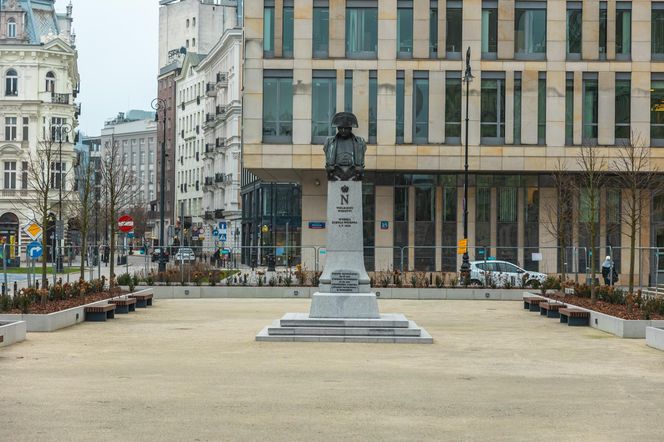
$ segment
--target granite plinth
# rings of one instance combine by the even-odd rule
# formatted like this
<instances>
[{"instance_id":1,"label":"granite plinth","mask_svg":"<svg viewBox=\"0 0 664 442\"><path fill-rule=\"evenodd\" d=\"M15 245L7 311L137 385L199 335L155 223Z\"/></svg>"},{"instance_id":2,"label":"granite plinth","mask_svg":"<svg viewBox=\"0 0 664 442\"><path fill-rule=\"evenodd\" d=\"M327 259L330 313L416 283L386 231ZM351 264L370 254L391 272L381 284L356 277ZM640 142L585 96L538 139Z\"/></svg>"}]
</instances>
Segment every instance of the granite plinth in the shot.
<instances>
[{"instance_id":1,"label":"granite plinth","mask_svg":"<svg viewBox=\"0 0 664 442\"><path fill-rule=\"evenodd\" d=\"M420 327L414 321L409 321L402 315L383 315L378 319L353 319L345 318L327 319L311 318L305 314L288 313L282 318L265 327L256 337L256 341L279 342L344 342L367 343L398 343L431 344L433 340L426 330Z\"/></svg>"},{"instance_id":2,"label":"granite plinth","mask_svg":"<svg viewBox=\"0 0 664 442\"><path fill-rule=\"evenodd\" d=\"M323 293L317 292L312 295L312 299L310 313L310 318L380 318L376 296L372 293L354 293L350 294L334 293Z\"/></svg>"}]
</instances>

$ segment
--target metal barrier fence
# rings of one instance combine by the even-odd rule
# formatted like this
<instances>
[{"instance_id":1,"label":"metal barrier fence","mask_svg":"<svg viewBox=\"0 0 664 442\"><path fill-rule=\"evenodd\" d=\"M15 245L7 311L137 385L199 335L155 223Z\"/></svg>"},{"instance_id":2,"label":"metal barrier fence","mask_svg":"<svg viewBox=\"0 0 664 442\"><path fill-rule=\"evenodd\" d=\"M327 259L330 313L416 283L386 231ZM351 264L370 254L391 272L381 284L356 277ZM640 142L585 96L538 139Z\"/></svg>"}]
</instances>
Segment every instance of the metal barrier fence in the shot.
<instances>
[{"instance_id":1,"label":"metal barrier fence","mask_svg":"<svg viewBox=\"0 0 664 442\"><path fill-rule=\"evenodd\" d=\"M185 282L191 282L194 272L230 269L243 269L271 267L286 268L300 265L302 270L317 273L324 269L327 248L319 246L247 246L220 248L190 247L166 247L168 270L177 271ZM590 276L590 261L595 258L596 277L601 279L601 267L604 256L609 255L623 280L617 284L626 286L630 249L608 246L595 249L594 254L588 247L520 247L475 246L467 249L471 261L505 260L525 269L550 274L565 274L576 281L586 282ZM105 246L89 245L84 252L78 247L67 246L57 250L54 258L51 246L44 250L41 258L31 260L25 246L5 245L2 249L4 276L0 280L3 286L11 288L14 281L23 281L32 286L41 279L42 259L47 261L49 284L60 278L66 283L79 280L81 260L84 264L84 278L89 280L103 276L110 277L110 249ZM426 272L457 273L462 261L455 246L377 246L365 248L365 265L369 272ZM159 248L135 248L118 246L115 255L115 274L159 275ZM660 281L664 281L664 248L635 248L635 286L652 286L659 290Z\"/></svg>"}]
</instances>

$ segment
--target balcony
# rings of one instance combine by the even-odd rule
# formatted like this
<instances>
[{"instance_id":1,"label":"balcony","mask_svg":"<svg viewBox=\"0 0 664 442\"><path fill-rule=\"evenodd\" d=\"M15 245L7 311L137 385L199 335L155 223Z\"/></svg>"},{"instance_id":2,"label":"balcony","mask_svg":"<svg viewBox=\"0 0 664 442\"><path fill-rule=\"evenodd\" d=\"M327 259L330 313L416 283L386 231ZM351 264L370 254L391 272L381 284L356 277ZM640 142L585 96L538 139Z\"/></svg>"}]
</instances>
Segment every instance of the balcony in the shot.
<instances>
[{"instance_id":1,"label":"balcony","mask_svg":"<svg viewBox=\"0 0 664 442\"><path fill-rule=\"evenodd\" d=\"M226 147L225 146L225 141L221 138L216 138L215 143L215 147L220 148Z\"/></svg>"},{"instance_id":2,"label":"balcony","mask_svg":"<svg viewBox=\"0 0 664 442\"><path fill-rule=\"evenodd\" d=\"M227 87L228 85L228 77L226 73L224 73L218 72L216 78L217 84L221 87Z\"/></svg>"},{"instance_id":3,"label":"balcony","mask_svg":"<svg viewBox=\"0 0 664 442\"><path fill-rule=\"evenodd\" d=\"M51 96L51 102L57 104L63 104L67 105L70 104L70 94L66 94L52 93Z\"/></svg>"},{"instance_id":4,"label":"balcony","mask_svg":"<svg viewBox=\"0 0 664 442\"><path fill-rule=\"evenodd\" d=\"M206 116L205 122L206 124L213 123L215 119L215 115L211 114L212 113L207 113Z\"/></svg>"},{"instance_id":5,"label":"balcony","mask_svg":"<svg viewBox=\"0 0 664 442\"><path fill-rule=\"evenodd\" d=\"M214 147L212 144L208 143L206 143L205 146L205 154L209 154L214 153Z\"/></svg>"},{"instance_id":6,"label":"balcony","mask_svg":"<svg viewBox=\"0 0 664 442\"><path fill-rule=\"evenodd\" d=\"M214 83L207 83L206 88L206 94L207 96L212 97L216 95L216 84Z\"/></svg>"},{"instance_id":7,"label":"balcony","mask_svg":"<svg viewBox=\"0 0 664 442\"><path fill-rule=\"evenodd\" d=\"M224 219L223 209L217 209L214 211L214 215L216 219Z\"/></svg>"},{"instance_id":8,"label":"balcony","mask_svg":"<svg viewBox=\"0 0 664 442\"><path fill-rule=\"evenodd\" d=\"M214 212L212 211L206 211L204 215L204 220L214 220Z\"/></svg>"},{"instance_id":9,"label":"balcony","mask_svg":"<svg viewBox=\"0 0 664 442\"><path fill-rule=\"evenodd\" d=\"M212 177L205 177L204 186L212 186L214 183L214 178Z\"/></svg>"},{"instance_id":10,"label":"balcony","mask_svg":"<svg viewBox=\"0 0 664 442\"><path fill-rule=\"evenodd\" d=\"M82 106L81 103L77 103L79 104L75 104L75 117L77 117L81 115L81 110Z\"/></svg>"},{"instance_id":11,"label":"balcony","mask_svg":"<svg viewBox=\"0 0 664 442\"><path fill-rule=\"evenodd\" d=\"M216 105L216 115L223 115L226 111L225 106L218 105L217 107Z\"/></svg>"},{"instance_id":12,"label":"balcony","mask_svg":"<svg viewBox=\"0 0 664 442\"><path fill-rule=\"evenodd\" d=\"M215 176L215 183L220 184L222 184L224 181L224 174L222 173L216 173Z\"/></svg>"}]
</instances>

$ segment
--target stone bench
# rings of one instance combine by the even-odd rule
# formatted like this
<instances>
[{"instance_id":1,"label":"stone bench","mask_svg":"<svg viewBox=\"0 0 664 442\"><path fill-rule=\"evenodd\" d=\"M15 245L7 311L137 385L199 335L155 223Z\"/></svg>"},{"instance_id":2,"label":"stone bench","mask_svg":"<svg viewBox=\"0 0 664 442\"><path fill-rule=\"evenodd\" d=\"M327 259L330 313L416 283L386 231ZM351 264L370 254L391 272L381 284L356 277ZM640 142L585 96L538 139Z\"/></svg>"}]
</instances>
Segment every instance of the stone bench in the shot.
<instances>
[{"instance_id":1,"label":"stone bench","mask_svg":"<svg viewBox=\"0 0 664 442\"><path fill-rule=\"evenodd\" d=\"M126 298L124 299L116 299L108 301L116 306L116 313L122 314L126 314L130 312L135 311L137 300L134 298Z\"/></svg>"},{"instance_id":2,"label":"stone bench","mask_svg":"<svg viewBox=\"0 0 664 442\"><path fill-rule=\"evenodd\" d=\"M524 297L523 299L524 305L524 309L527 309L532 312L539 312L539 305L541 302L545 302L545 299L538 297Z\"/></svg>"},{"instance_id":3,"label":"stone bench","mask_svg":"<svg viewBox=\"0 0 664 442\"><path fill-rule=\"evenodd\" d=\"M116 304L107 304L105 305L95 306L91 306L85 307L84 312L86 321L100 322L105 321L108 319L113 319L115 316Z\"/></svg>"},{"instance_id":4,"label":"stone bench","mask_svg":"<svg viewBox=\"0 0 664 442\"><path fill-rule=\"evenodd\" d=\"M584 310L573 308L559 308L560 322L562 323L566 323L570 326L588 326L590 318L590 312Z\"/></svg>"},{"instance_id":5,"label":"stone bench","mask_svg":"<svg viewBox=\"0 0 664 442\"><path fill-rule=\"evenodd\" d=\"M133 294L128 297L136 300L136 308L146 308L153 305L153 294Z\"/></svg>"},{"instance_id":6,"label":"stone bench","mask_svg":"<svg viewBox=\"0 0 664 442\"><path fill-rule=\"evenodd\" d=\"M564 303L550 302L540 302L539 305L540 311L540 315L545 316L549 318L559 318L560 316L559 309L568 307Z\"/></svg>"}]
</instances>

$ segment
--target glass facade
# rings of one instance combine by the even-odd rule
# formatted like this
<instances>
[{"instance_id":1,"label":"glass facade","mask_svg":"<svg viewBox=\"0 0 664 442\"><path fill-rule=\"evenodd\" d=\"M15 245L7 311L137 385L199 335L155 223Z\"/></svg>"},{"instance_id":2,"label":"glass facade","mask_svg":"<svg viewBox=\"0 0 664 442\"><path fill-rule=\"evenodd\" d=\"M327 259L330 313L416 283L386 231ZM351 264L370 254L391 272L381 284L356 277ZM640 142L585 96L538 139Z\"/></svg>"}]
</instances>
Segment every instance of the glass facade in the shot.
<instances>
[{"instance_id":1,"label":"glass facade","mask_svg":"<svg viewBox=\"0 0 664 442\"><path fill-rule=\"evenodd\" d=\"M615 133L616 143L625 142L631 138L630 128L631 112L631 88L630 73L616 73L615 92Z\"/></svg>"},{"instance_id":2,"label":"glass facade","mask_svg":"<svg viewBox=\"0 0 664 442\"><path fill-rule=\"evenodd\" d=\"M313 14L313 45L312 49L314 58L327 58L329 53L329 7L314 7Z\"/></svg>"},{"instance_id":3,"label":"glass facade","mask_svg":"<svg viewBox=\"0 0 664 442\"><path fill-rule=\"evenodd\" d=\"M282 39L283 37L282 45L282 49L283 57L288 58L293 58L294 40L294 9L292 5L290 6L283 6L283 18Z\"/></svg>"},{"instance_id":4,"label":"glass facade","mask_svg":"<svg viewBox=\"0 0 664 442\"><path fill-rule=\"evenodd\" d=\"M462 35L462 10L461 1L447 1L446 18L446 54L447 58L457 59L461 57Z\"/></svg>"},{"instance_id":5,"label":"glass facade","mask_svg":"<svg viewBox=\"0 0 664 442\"><path fill-rule=\"evenodd\" d=\"M435 192L436 188L430 183L423 183L415 185L415 270L422 271L431 271L435 270L435 247L431 247L435 242Z\"/></svg>"},{"instance_id":6,"label":"glass facade","mask_svg":"<svg viewBox=\"0 0 664 442\"><path fill-rule=\"evenodd\" d=\"M571 59L579 59L581 55L582 41L582 7L581 2L568 2L567 17L567 56Z\"/></svg>"},{"instance_id":7,"label":"glass facade","mask_svg":"<svg viewBox=\"0 0 664 442\"><path fill-rule=\"evenodd\" d=\"M492 2L483 1L482 18L482 41L481 50L483 59L495 59L497 54L498 32L498 17L497 2L491 1Z\"/></svg>"},{"instance_id":8,"label":"glass facade","mask_svg":"<svg viewBox=\"0 0 664 442\"><path fill-rule=\"evenodd\" d=\"M336 71L314 71L312 83L312 143L324 143L328 137L335 135L335 129L331 124L332 118L336 112Z\"/></svg>"},{"instance_id":9,"label":"glass facade","mask_svg":"<svg viewBox=\"0 0 664 442\"><path fill-rule=\"evenodd\" d=\"M400 6L397 10L397 56L400 58L412 58L413 46L413 14L412 1L410 5L404 7Z\"/></svg>"},{"instance_id":10,"label":"glass facade","mask_svg":"<svg viewBox=\"0 0 664 442\"><path fill-rule=\"evenodd\" d=\"M377 71L374 70L369 73L369 119L368 142L374 145L377 141L377 113L378 101L377 96L378 88Z\"/></svg>"},{"instance_id":11,"label":"glass facade","mask_svg":"<svg viewBox=\"0 0 664 442\"><path fill-rule=\"evenodd\" d=\"M653 74L653 78L651 84L651 145L664 146L664 76Z\"/></svg>"},{"instance_id":12,"label":"glass facade","mask_svg":"<svg viewBox=\"0 0 664 442\"><path fill-rule=\"evenodd\" d=\"M263 83L263 142L273 142L288 143L292 142L292 119L293 110L292 106L293 100L292 74L291 71L285 71L273 73L274 77L270 77L271 73L266 71Z\"/></svg>"},{"instance_id":13,"label":"glass facade","mask_svg":"<svg viewBox=\"0 0 664 442\"><path fill-rule=\"evenodd\" d=\"M525 59L544 59L546 51L546 2L523 2L517 1L515 8L515 57Z\"/></svg>"},{"instance_id":14,"label":"glass facade","mask_svg":"<svg viewBox=\"0 0 664 442\"><path fill-rule=\"evenodd\" d=\"M631 56L631 21L632 17L631 10L631 2L617 2L616 19L616 58L628 60Z\"/></svg>"},{"instance_id":15,"label":"glass facade","mask_svg":"<svg viewBox=\"0 0 664 442\"><path fill-rule=\"evenodd\" d=\"M429 33L430 45L429 43L430 57L433 58L438 58L438 9L437 5L438 4L434 5L432 3L430 11L429 29Z\"/></svg>"},{"instance_id":16,"label":"glass facade","mask_svg":"<svg viewBox=\"0 0 664 442\"><path fill-rule=\"evenodd\" d=\"M377 7L346 7L346 54L348 58L374 58L377 56L378 36L378 11Z\"/></svg>"},{"instance_id":17,"label":"glass facade","mask_svg":"<svg viewBox=\"0 0 664 442\"><path fill-rule=\"evenodd\" d=\"M540 72L539 76L538 85L538 144L542 145L546 144L546 96L547 92L546 83L546 72Z\"/></svg>"},{"instance_id":18,"label":"glass facade","mask_svg":"<svg viewBox=\"0 0 664 442\"><path fill-rule=\"evenodd\" d=\"M416 143L428 143L429 118L429 83L428 72L417 71L414 73L413 86L413 141Z\"/></svg>"},{"instance_id":19,"label":"glass facade","mask_svg":"<svg viewBox=\"0 0 664 442\"><path fill-rule=\"evenodd\" d=\"M598 134L598 85L597 74L584 74L583 79L583 124L582 131L584 144L588 142L593 143L597 142Z\"/></svg>"},{"instance_id":20,"label":"glass facade","mask_svg":"<svg viewBox=\"0 0 664 442\"><path fill-rule=\"evenodd\" d=\"M651 18L651 40L652 54L653 58L661 60L664 59L664 3L652 3L653 6Z\"/></svg>"},{"instance_id":21,"label":"glass facade","mask_svg":"<svg viewBox=\"0 0 664 442\"><path fill-rule=\"evenodd\" d=\"M599 57L601 60L605 60L607 55L607 40L608 24L607 1L600 1L599 24Z\"/></svg>"},{"instance_id":22,"label":"glass facade","mask_svg":"<svg viewBox=\"0 0 664 442\"><path fill-rule=\"evenodd\" d=\"M461 108L462 84L460 72L447 72L445 95L445 142L448 144L459 144L461 139Z\"/></svg>"},{"instance_id":23,"label":"glass facade","mask_svg":"<svg viewBox=\"0 0 664 442\"><path fill-rule=\"evenodd\" d=\"M514 72L514 100L513 131L514 129L513 138L513 142L516 146L521 144L521 121L522 95L521 72Z\"/></svg>"},{"instance_id":24,"label":"glass facade","mask_svg":"<svg viewBox=\"0 0 664 442\"><path fill-rule=\"evenodd\" d=\"M499 144L504 142L505 126L505 94L504 73L499 76L483 72L481 82L481 139L482 143L491 144Z\"/></svg>"},{"instance_id":25,"label":"glass facade","mask_svg":"<svg viewBox=\"0 0 664 442\"><path fill-rule=\"evenodd\" d=\"M270 7L264 7L263 34L263 43L264 57L273 57L275 52L274 45L274 32L275 16L275 12L274 5Z\"/></svg>"},{"instance_id":26,"label":"glass facade","mask_svg":"<svg viewBox=\"0 0 664 442\"><path fill-rule=\"evenodd\" d=\"M574 84L573 73L567 73L566 78L565 108L565 141L566 145L573 145L573 132L574 110Z\"/></svg>"},{"instance_id":27,"label":"glass facade","mask_svg":"<svg viewBox=\"0 0 664 442\"><path fill-rule=\"evenodd\" d=\"M397 71L396 98L396 142L399 144L404 143L405 107L405 84L404 71Z\"/></svg>"},{"instance_id":28,"label":"glass facade","mask_svg":"<svg viewBox=\"0 0 664 442\"><path fill-rule=\"evenodd\" d=\"M353 70L345 70L344 89L344 112L353 112Z\"/></svg>"}]
</instances>

